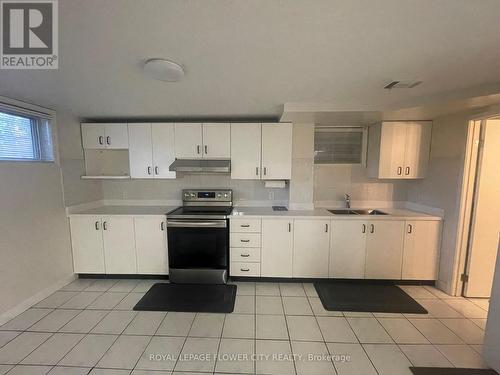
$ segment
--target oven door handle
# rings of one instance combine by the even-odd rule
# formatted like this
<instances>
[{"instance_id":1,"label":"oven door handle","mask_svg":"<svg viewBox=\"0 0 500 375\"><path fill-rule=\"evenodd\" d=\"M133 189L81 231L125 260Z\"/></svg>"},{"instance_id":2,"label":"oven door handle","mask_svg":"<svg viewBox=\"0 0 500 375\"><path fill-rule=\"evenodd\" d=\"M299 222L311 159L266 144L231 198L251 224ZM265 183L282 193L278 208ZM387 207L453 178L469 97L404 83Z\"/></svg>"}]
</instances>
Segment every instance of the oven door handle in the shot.
<instances>
[{"instance_id":1,"label":"oven door handle","mask_svg":"<svg viewBox=\"0 0 500 375\"><path fill-rule=\"evenodd\" d=\"M221 220L199 221L187 221L171 220L167 220L167 228L205 228L226 228L227 226L226 220Z\"/></svg>"}]
</instances>

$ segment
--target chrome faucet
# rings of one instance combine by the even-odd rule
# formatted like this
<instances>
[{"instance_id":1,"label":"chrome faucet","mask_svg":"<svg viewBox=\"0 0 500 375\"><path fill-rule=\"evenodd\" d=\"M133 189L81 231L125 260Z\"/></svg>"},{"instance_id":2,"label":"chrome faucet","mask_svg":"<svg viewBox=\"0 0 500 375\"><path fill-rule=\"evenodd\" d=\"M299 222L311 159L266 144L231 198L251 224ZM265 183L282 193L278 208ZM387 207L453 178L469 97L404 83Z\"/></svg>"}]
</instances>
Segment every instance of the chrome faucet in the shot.
<instances>
[{"instance_id":1,"label":"chrome faucet","mask_svg":"<svg viewBox=\"0 0 500 375\"><path fill-rule=\"evenodd\" d=\"M351 208L351 196L349 194L345 194L345 198L346 208L349 209Z\"/></svg>"}]
</instances>

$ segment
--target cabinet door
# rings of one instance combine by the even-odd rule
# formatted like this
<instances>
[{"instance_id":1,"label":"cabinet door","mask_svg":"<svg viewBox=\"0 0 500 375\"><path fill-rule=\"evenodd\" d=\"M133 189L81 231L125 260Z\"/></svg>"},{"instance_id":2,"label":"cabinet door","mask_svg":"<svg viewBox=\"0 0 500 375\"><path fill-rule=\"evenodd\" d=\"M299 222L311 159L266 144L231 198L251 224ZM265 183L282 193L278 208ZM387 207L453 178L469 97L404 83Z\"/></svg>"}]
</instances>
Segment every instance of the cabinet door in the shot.
<instances>
[{"instance_id":1,"label":"cabinet door","mask_svg":"<svg viewBox=\"0 0 500 375\"><path fill-rule=\"evenodd\" d=\"M170 179L176 178L176 173L169 170L169 166L175 161L175 132L173 123L152 123L152 139L153 161L153 171L155 178Z\"/></svg>"},{"instance_id":2,"label":"cabinet door","mask_svg":"<svg viewBox=\"0 0 500 375\"><path fill-rule=\"evenodd\" d=\"M230 124L226 123L203 123L203 157L211 159L230 159Z\"/></svg>"},{"instance_id":3,"label":"cabinet door","mask_svg":"<svg viewBox=\"0 0 500 375\"><path fill-rule=\"evenodd\" d=\"M273 219L262 219L262 236L261 259L261 275L268 277L292 277L292 271L293 224L291 220Z\"/></svg>"},{"instance_id":4,"label":"cabinet door","mask_svg":"<svg viewBox=\"0 0 500 375\"><path fill-rule=\"evenodd\" d=\"M261 123L233 123L231 126L231 179L260 179L261 173Z\"/></svg>"},{"instance_id":5,"label":"cabinet door","mask_svg":"<svg viewBox=\"0 0 500 375\"><path fill-rule=\"evenodd\" d=\"M82 139L83 149L101 149L105 148L105 130L103 124L89 123L82 123L81 126Z\"/></svg>"},{"instance_id":6,"label":"cabinet door","mask_svg":"<svg viewBox=\"0 0 500 375\"><path fill-rule=\"evenodd\" d=\"M155 216L151 217L136 217L134 220L136 242L137 270L138 274L168 274L168 254L167 249L165 216Z\"/></svg>"},{"instance_id":7,"label":"cabinet door","mask_svg":"<svg viewBox=\"0 0 500 375\"><path fill-rule=\"evenodd\" d=\"M175 152L176 158L188 158L195 159L202 158L202 123L175 123Z\"/></svg>"},{"instance_id":8,"label":"cabinet door","mask_svg":"<svg viewBox=\"0 0 500 375\"><path fill-rule=\"evenodd\" d=\"M438 259L440 240L440 221L406 221L406 229L404 241L404 247L402 273L402 279L407 280L437 280L437 275Z\"/></svg>"},{"instance_id":9,"label":"cabinet door","mask_svg":"<svg viewBox=\"0 0 500 375\"><path fill-rule=\"evenodd\" d=\"M308 220L294 219L293 252L293 268L292 277L328 278L329 256L330 232L330 220Z\"/></svg>"},{"instance_id":10,"label":"cabinet door","mask_svg":"<svg viewBox=\"0 0 500 375\"><path fill-rule=\"evenodd\" d=\"M381 127L379 173L379 178L404 178L403 174L405 163L404 164L406 141L406 132L407 128L405 123L397 122L384 122Z\"/></svg>"},{"instance_id":11,"label":"cabinet door","mask_svg":"<svg viewBox=\"0 0 500 375\"><path fill-rule=\"evenodd\" d=\"M262 127L262 179L269 180L275 180L290 179L291 177L292 140L292 123L277 123L275 124L263 124Z\"/></svg>"},{"instance_id":12,"label":"cabinet door","mask_svg":"<svg viewBox=\"0 0 500 375\"><path fill-rule=\"evenodd\" d=\"M124 216L112 216L108 217L103 217L102 221L104 249L106 274L133 274L137 272L133 218Z\"/></svg>"},{"instance_id":13,"label":"cabinet door","mask_svg":"<svg viewBox=\"0 0 500 375\"><path fill-rule=\"evenodd\" d=\"M97 216L70 216L70 222L71 238L73 255L74 273L86 273L105 274L105 268L101 219Z\"/></svg>"},{"instance_id":14,"label":"cabinet door","mask_svg":"<svg viewBox=\"0 0 500 375\"><path fill-rule=\"evenodd\" d=\"M407 129L406 134L406 144L404 176L406 178L421 178L425 177L427 171L429 160L431 138L432 126L432 122L419 122L417 123L409 123L406 125Z\"/></svg>"},{"instance_id":15,"label":"cabinet door","mask_svg":"<svg viewBox=\"0 0 500 375\"><path fill-rule=\"evenodd\" d=\"M366 261L365 278L370 279L401 279L403 246L404 225L404 221L379 220L369 222L366 247Z\"/></svg>"},{"instance_id":16,"label":"cabinet door","mask_svg":"<svg viewBox=\"0 0 500 375\"><path fill-rule=\"evenodd\" d=\"M128 123L129 139L130 139L129 150L130 176L133 178L153 178L152 146L152 140L151 123Z\"/></svg>"},{"instance_id":17,"label":"cabinet door","mask_svg":"<svg viewBox=\"0 0 500 375\"><path fill-rule=\"evenodd\" d=\"M128 149L129 145L129 140L128 136L127 123L107 123L104 125L105 129L105 138L106 148L111 149Z\"/></svg>"},{"instance_id":18,"label":"cabinet door","mask_svg":"<svg viewBox=\"0 0 500 375\"><path fill-rule=\"evenodd\" d=\"M348 220L344 221L338 220L332 220L331 228L330 255L330 259L329 276L336 278L352 278L361 279L365 277L366 240L366 234L368 226L367 222L355 220Z\"/></svg>"}]
</instances>

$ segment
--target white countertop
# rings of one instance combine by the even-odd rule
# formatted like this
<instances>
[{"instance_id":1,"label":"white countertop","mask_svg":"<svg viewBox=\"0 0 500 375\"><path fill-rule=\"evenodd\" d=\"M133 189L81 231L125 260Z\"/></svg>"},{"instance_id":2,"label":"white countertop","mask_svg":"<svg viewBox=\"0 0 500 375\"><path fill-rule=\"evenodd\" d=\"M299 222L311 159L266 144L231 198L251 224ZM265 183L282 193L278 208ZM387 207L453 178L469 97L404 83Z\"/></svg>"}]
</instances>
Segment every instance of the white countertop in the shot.
<instances>
[{"instance_id":1,"label":"white countertop","mask_svg":"<svg viewBox=\"0 0 500 375\"><path fill-rule=\"evenodd\" d=\"M154 206L150 205L146 206L130 206L108 205L104 205L94 208L73 212L68 216L77 215L128 215L132 216L149 215L164 215L179 206Z\"/></svg>"}]
</instances>

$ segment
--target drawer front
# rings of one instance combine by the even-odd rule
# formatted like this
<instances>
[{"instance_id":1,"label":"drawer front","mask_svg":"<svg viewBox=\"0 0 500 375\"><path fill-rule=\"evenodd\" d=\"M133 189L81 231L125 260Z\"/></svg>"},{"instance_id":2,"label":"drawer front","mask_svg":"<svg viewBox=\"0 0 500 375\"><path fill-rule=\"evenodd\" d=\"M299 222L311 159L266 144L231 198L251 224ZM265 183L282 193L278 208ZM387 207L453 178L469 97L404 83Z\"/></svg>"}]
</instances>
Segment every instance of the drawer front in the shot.
<instances>
[{"instance_id":1,"label":"drawer front","mask_svg":"<svg viewBox=\"0 0 500 375\"><path fill-rule=\"evenodd\" d=\"M237 233L261 233L261 219L230 219L230 232Z\"/></svg>"},{"instance_id":2,"label":"drawer front","mask_svg":"<svg viewBox=\"0 0 500 375\"><path fill-rule=\"evenodd\" d=\"M242 247L251 247L255 248L261 246L261 235L257 233L230 233L230 244L231 248Z\"/></svg>"},{"instance_id":3,"label":"drawer front","mask_svg":"<svg viewBox=\"0 0 500 375\"><path fill-rule=\"evenodd\" d=\"M260 253L261 249L259 248L231 248L230 251L230 260L233 262L260 262Z\"/></svg>"},{"instance_id":4,"label":"drawer front","mask_svg":"<svg viewBox=\"0 0 500 375\"><path fill-rule=\"evenodd\" d=\"M245 276L260 277L260 263L237 262L231 262L230 267L230 275L233 276Z\"/></svg>"}]
</instances>

